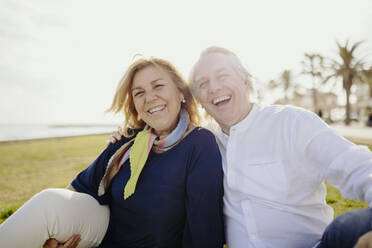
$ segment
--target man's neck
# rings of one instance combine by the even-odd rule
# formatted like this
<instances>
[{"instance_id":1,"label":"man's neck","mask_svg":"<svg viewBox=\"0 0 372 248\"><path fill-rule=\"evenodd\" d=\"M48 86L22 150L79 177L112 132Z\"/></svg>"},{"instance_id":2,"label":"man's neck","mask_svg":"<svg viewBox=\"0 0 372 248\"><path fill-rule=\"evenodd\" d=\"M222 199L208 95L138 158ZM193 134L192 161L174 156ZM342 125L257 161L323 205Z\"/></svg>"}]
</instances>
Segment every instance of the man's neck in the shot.
<instances>
[{"instance_id":1,"label":"man's neck","mask_svg":"<svg viewBox=\"0 0 372 248\"><path fill-rule=\"evenodd\" d=\"M244 114L242 114L241 118L236 122L230 125L226 125L219 123L219 125L221 128L222 132L226 134L227 135L231 134L230 133L230 128L235 125L239 123L246 118L251 111L252 107L253 107L253 103L249 103L247 110Z\"/></svg>"}]
</instances>

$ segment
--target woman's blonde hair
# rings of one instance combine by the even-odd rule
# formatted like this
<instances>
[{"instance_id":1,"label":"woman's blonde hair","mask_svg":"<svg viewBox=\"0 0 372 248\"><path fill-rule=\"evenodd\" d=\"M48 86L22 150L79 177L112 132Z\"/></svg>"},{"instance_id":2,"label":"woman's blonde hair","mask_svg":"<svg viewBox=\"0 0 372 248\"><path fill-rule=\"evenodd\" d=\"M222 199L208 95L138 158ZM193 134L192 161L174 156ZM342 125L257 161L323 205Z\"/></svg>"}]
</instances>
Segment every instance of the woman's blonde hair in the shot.
<instances>
[{"instance_id":1,"label":"woman's blonde hair","mask_svg":"<svg viewBox=\"0 0 372 248\"><path fill-rule=\"evenodd\" d=\"M148 58L150 59L141 58L131 64L124 75L119 82L114 97L111 107L106 111L117 113L123 111L125 119L124 124L124 136L129 137L134 134L129 130L138 129L142 129L146 125L144 121L140 119L139 115L135 108L131 91L133 80L137 72L149 66L154 66L167 72L170 76L173 82L183 95L186 103L182 103L182 105L188 113L190 118L190 122L195 125L199 125L201 120L196 101L192 94L188 85L176 68L169 62L163 59L157 58Z\"/></svg>"}]
</instances>

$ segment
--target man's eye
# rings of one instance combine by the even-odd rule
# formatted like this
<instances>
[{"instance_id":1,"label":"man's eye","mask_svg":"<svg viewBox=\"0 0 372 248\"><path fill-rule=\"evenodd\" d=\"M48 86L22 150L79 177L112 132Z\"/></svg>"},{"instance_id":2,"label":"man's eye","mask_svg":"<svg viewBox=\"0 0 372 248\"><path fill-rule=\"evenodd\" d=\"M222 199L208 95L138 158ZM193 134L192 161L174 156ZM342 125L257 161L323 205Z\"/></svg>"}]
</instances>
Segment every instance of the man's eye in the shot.
<instances>
[{"instance_id":1,"label":"man's eye","mask_svg":"<svg viewBox=\"0 0 372 248\"><path fill-rule=\"evenodd\" d=\"M219 76L220 81L221 80L225 80L227 77L227 75L225 74L223 74Z\"/></svg>"},{"instance_id":2,"label":"man's eye","mask_svg":"<svg viewBox=\"0 0 372 248\"><path fill-rule=\"evenodd\" d=\"M162 87L163 86L165 85L159 84L158 84L153 87L156 89L158 89Z\"/></svg>"},{"instance_id":3,"label":"man's eye","mask_svg":"<svg viewBox=\"0 0 372 248\"><path fill-rule=\"evenodd\" d=\"M199 88L205 88L207 85L208 81L203 81L199 84Z\"/></svg>"}]
</instances>

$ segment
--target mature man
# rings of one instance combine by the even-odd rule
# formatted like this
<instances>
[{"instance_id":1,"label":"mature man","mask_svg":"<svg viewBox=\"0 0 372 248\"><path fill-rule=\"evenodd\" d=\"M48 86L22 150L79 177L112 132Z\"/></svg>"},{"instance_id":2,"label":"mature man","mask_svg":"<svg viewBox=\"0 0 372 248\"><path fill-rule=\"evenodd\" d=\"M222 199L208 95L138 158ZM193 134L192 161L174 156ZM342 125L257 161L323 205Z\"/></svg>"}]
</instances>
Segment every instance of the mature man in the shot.
<instances>
[{"instance_id":1,"label":"mature man","mask_svg":"<svg viewBox=\"0 0 372 248\"><path fill-rule=\"evenodd\" d=\"M236 55L227 49L216 47L210 47L203 52L191 72L190 83L194 94L208 114L214 118L219 126L214 132L218 140L223 161L224 177L224 205L226 241L229 248L265 247L269 248L353 247L356 242L358 248L372 246L372 211L368 209L354 211L340 216L332 222L333 210L325 201L326 193L325 180L340 189L344 197L366 202L372 206L372 153L365 147L357 146L334 133L327 125L314 114L303 109L286 106L270 106L264 107L250 101L249 95L252 90L252 82L251 77Z\"/></svg>"},{"instance_id":2,"label":"mature man","mask_svg":"<svg viewBox=\"0 0 372 248\"><path fill-rule=\"evenodd\" d=\"M229 248L252 247L332 247L352 247L359 236L372 229L372 211L368 209L352 213L342 217L331 225L321 240L322 234L333 217L333 210L325 203L326 189L324 180L339 188L345 197L372 204L372 153L365 147L357 146L334 133L330 128L313 113L299 108L284 106L272 106L264 107L250 101L249 94L252 89L251 77L236 55L224 48L210 47L203 52L191 72L190 81L194 94L204 108L216 121L220 127L215 133L218 140L223 160L225 197L224 195L224 206L227 244Z\"/></svg>"}]
</instances>

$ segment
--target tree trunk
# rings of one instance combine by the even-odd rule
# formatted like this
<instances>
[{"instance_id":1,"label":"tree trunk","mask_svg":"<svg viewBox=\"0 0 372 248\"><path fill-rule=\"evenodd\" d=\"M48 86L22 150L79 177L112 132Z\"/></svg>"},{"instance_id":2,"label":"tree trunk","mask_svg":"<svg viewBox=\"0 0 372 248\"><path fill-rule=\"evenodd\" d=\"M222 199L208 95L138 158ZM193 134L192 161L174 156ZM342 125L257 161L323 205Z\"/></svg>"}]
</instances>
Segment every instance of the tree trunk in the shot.
<instances>
[{"instance_id":1,"label":"tree trunk","mask_svg":"<svg viewBox=\"0 0 372 248\"><path fill-rule=\"evenodd\" d=\"M288 95L287 89L284 89L285 95L285 104L289 104Z\"/></svg>"},{"instance_id":2,"label":"tree trunk","mask_svg":"<svg viewBox=\"0 0 372 248\"><path fill-rule=\"evenodd\" d=\"M349 125L351 121L350 116L350 94L351 90L350 88L352 87L349 87L345 89L346 93L346 113L345 124L348 125Z\"/></svg>"},{"instance_id":3,"label":"tree trunk","mask_svg":"<svg viewBox=\"0 0 372 248\"><path fill-rule=\"evenodd\" d=\"M317 91L314 87L312 90L313 102L313 104L314 112L318 114L318 110L320 109L318 109L317 98Z\"/></svg>"}]
</instances>

